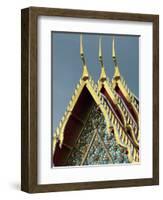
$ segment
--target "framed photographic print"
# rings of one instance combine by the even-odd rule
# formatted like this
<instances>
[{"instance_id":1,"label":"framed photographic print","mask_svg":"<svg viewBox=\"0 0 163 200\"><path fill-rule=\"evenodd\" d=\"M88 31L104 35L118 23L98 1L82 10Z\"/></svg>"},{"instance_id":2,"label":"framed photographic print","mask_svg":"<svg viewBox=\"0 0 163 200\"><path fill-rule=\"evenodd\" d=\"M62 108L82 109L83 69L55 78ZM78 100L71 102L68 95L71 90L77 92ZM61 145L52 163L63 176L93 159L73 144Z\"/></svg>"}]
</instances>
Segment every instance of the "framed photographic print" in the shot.
<instances>
[{"instance_id":1,"label":"framed photographic print","mask_svg":"<svg viewBox=\"0 0 163 200\"><path fill-rule=\"evenodd\" d=\"M21 150L21 190L31 193L74 190L137 186L158 185L159 181L159 19L159 15L91 11L48 8L31 7L22 10L21 14L22 38L22 52L21 57L22 61L21 84L22 103Z\"/></svg>"}]
</instances>

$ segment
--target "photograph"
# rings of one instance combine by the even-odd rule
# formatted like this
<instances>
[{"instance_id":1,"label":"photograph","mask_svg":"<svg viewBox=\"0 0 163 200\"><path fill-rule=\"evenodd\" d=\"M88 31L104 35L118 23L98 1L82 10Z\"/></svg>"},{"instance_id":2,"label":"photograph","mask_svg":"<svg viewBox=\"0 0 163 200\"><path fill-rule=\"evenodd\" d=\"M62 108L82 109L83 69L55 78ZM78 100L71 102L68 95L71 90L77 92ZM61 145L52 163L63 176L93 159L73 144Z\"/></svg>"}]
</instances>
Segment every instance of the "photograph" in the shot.
<instances>
[{"instance_id":1,"label":"photograph","mask_svg":"<svg viewBox=\"0 0 163 200\"><path fill-rule=\"evenodd\" d=\"M139 111L139 43L140 35L134 35L103 34L93 33L81 33L59 32L52 31L51 35L52 63L51 87L52 129L52 167L71 166L111 165L116 164L122 165L127 164L138 164L141 162L140 157L141 147L139 146L141 133L139 127L140 122Z\"/></svg>"}]
</instances>

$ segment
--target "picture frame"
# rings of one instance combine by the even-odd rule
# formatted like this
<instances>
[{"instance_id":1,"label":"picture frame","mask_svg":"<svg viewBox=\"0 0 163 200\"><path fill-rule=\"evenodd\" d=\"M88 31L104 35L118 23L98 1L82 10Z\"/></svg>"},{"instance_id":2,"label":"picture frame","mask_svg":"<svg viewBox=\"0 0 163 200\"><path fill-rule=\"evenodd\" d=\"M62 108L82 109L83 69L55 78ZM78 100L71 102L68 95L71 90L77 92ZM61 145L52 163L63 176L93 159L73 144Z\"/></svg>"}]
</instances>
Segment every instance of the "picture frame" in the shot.
<instances>
[{"instance_id":1,"label":"picture frame","mask_svg":"<svg viewBox=\"0 0 163 200\"><path fill-rule=\"evenodd\" d=\"M76 190L91 189L99 189L121 187L144 186L155 185L159 185L159 15L146 14L128 13L94 11L82 10L76 10L53 8L30 7L21 10L21 190L29 193L48 192ZM152 177L148 178L142 178L115 180L86 181L82 182L73 182L41 184L38 183L38 140L39 136L38 127L38 119L39 115L38 98L38 57L38 18L41 16L52 17L59 17L80 19L91 20L89 19L98 20L106 20L132 22L132 23L136 22L148 22L152 24L152 65L152 74L153 78L152 85L153 88L152 93L152 121L153 125L152 134Z\"/></svg>"}]
</instances>

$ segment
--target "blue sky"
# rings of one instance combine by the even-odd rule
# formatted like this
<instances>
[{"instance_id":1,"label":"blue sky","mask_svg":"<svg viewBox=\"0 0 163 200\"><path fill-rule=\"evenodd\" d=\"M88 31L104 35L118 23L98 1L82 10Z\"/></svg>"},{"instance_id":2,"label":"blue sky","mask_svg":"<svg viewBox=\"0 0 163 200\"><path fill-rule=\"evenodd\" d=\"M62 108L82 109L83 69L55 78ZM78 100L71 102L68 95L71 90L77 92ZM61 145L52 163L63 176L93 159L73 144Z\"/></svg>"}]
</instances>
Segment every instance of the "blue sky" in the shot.
<instances>
[{"instance_id":1,"label":"blue sky","mask_svg":"<svg viewBox=\"0 0 163 200\"><path fill-rule=\"evenodd\" d=\"M82 72L82 63L80 57L80 33L74 33L52 32L52 128L54 132L70 100L76 86L81 76ZM139 36L116 35L115 38L116 53L119 67L121 73L132 92L137 96L139 96ZM100 75L100 67L98 59L98 52L99 36L102 36L102 40L103 60L107 75L110 79L113 77L114 69L114 65L112 59L112 35L86 34L84 32L83 37L84 52L87 65L90 75L93 77L94 81L97 81Z\"/></svg>"}]
</instances>

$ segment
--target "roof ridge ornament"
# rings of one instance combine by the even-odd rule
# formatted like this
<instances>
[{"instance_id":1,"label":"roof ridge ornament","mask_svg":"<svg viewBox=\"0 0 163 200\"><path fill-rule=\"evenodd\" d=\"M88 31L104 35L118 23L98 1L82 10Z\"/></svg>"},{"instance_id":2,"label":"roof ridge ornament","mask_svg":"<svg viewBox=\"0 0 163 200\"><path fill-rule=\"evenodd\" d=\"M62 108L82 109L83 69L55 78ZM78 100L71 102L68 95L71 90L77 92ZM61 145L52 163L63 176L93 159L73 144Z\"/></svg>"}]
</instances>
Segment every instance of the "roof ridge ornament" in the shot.
<instances>
[{"instance_id":1,"label":"roof ridge ornament","mask_svg":"<svg viewBox=\"0 0 163 200\"><path fill-rule=\"evenodd\" d=\"M102 82L106 81L107 78L104 65L103 62L102 47L102 43L101 45L102 41L102 37L100 37L99 40L99 60L101 67L100 81L102 81Z\"/></svg>"},{"instance_id":2,"label":"roof ridge ornament","mask_svg":"<svg viewBox=\"0 0 163 200\"><path fill-rule=\"evenodd\" d=\"M81 33L80 36L80 55L83 65L83 69L82 78L83 80L87 80L89 77L88 69L87 68L85 59L84 55L83 44L83 37Z\"/></svg>"},{"instance_id":3,"label":"roof ridge ornament","mask_svg":"<svg viewBox=\"0 0 163 200\"><path fill-rule=\"evenodd\" d=\"M114 64L115 70L113 78L116 80L120 79L120 75L121 77L120 73L117 61L115 47L115 38L113 35L112 44L112 57Z\"/></svg>"}]
</instances>

